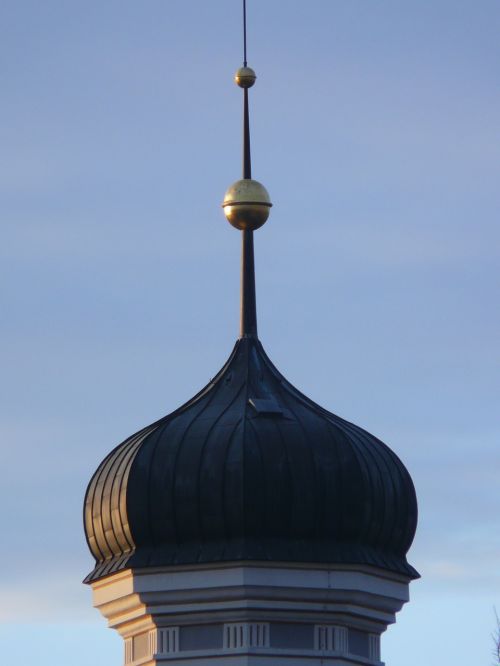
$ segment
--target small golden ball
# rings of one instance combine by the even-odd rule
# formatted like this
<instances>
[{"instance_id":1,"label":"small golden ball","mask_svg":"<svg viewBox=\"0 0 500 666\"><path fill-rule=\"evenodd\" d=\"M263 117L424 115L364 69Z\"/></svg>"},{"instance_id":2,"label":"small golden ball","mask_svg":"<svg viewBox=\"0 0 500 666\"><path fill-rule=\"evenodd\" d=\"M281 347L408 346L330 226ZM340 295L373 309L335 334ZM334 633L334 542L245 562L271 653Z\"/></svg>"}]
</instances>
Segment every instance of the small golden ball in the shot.
<instances>
[{"instance_id":1,"label":"small golden ball","mask_svg":"<svg viewBox=\"0 0 500 666\"><path fill-rule=\"evenodd\" d=\"M235 83L242 88L249 88L253 86L257 78L255 72L252 68L248 67L240 67L236 72L234 78Z\"/></svg>"},{"instance_id":2,"label":"small golden ball","mask_svg":"<svg viewBox=\"0 0 500 666\"><path fill-rule=\"evenodd\" d=\"M272 204L268 193L265 187L257 181L250 179L245 179L235 182L227 191L222 205L226 217L231 225L240 230L255 230L259 228L267 221Z\"/></svg>"}]
</instances>

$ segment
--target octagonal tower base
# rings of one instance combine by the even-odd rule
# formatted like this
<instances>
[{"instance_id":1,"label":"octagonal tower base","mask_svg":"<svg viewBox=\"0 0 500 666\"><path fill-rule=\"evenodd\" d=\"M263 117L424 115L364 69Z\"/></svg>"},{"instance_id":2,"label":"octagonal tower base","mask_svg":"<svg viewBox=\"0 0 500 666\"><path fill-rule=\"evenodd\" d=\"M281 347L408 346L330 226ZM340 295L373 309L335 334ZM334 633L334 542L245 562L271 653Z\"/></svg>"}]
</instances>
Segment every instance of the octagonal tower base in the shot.
<instances>
[{"instance_id":1,"label":"octagonal tower base","mask_svg":"<svg viewBox=\"0 0 500 666\"><path fill-rule=\"evenodd\" d=\"M409 578L373 567L328 565L273 565L254 563L226 563L215 565L179 566L155 569L125 570L92 583L94 605L107 618L109 625L121 634L125 642L125 666L220 666L380 666L380 636L395 619L395 614L408 599Z\"/></svg>"}]
</instances>

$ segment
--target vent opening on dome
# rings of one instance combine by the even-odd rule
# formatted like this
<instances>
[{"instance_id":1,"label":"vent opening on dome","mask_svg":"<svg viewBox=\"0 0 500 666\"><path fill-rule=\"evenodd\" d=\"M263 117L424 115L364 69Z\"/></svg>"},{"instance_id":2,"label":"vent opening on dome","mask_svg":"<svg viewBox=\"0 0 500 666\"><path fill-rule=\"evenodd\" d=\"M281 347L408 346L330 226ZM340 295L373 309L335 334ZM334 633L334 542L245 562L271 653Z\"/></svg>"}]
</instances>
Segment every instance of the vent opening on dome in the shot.
<instances>
[{"instance_id":1,"label":"vent opening on dome","mask_svg":"<svg viewBox=\"0 0 500 666\"><path fill-rule=\"evenodd\" d=\"M274 396L269 396L265 398L249 398L248 402L255 410L258 414L262 415L266 415L283 416L283 410L277 401Z\"/></svg>"}]
</instances>

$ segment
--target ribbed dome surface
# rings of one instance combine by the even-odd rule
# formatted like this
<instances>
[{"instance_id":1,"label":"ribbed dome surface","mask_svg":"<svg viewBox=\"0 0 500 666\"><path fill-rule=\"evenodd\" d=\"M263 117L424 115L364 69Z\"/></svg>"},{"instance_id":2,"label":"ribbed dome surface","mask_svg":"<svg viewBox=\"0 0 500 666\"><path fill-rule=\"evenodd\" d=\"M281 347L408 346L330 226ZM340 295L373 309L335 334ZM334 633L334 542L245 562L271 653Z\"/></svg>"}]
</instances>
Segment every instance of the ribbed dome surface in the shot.
<instances>
[{"instance_id":1,"label":"ribbed dome surface","mask_svg":"<svg viewBox=\"0 0 500 666\"><path fill-rule=\"evenodd\" d=\"M90 482L85 499L85 532L97 566L86 578L88 582L125 568L242 560L363 564L373 565L414 577L419 576L405 559L416 529L417 505L412 479L398 457L381 441L360 428L324 410L295 389L273 366L257 338L240 338L225 366L208 386L181 408L130 437L107 456Z\"/></svg>"}]
</instances>

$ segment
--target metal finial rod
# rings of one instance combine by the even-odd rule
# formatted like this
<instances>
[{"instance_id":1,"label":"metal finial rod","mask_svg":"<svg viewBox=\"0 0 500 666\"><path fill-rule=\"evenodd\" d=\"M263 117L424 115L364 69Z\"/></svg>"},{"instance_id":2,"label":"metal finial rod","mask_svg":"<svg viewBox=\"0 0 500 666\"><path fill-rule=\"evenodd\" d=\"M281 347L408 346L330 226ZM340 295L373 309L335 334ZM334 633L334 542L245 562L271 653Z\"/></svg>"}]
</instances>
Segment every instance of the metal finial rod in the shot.
<instances>
[{"instance_id":1,"label":"metal finial rod","mask_svg":"<svg viewBox=\"0 0 500 666\"><path fill-rule=\"evenodd\" d=\"M270 209L272 205L266 188L260 183L252 179L251 163L249 109L248 89L254 85L256 78L254 70L247 66L246 17L246 1L243 0L243 36L244 66L239 68L236 73L234 79L237 84L244 92L243 123L243 178L230 186L225 195L223 205L225 216L232 226L242 231L241 294L240 323L240 337L257 337L257 323L254 254L253 231L261 227L268 218Z\"/></svg>"},{"instance_id":2,"label":"metal finial rod","mask_svg":"<svg viewBox=\"0 0 500 666\"><path fill-rule=\"evenodd\" d=\"M253 230L242 230L242 250L241 273L241 301L240 324L240 337L257 337L257 324L256 301L254 253Z\"/></svg>"},{"instance_id":3,"label":"metal finial rod","mask_svg":"<svg viewBox=\"0 0 500 666\"><path fill-rule=\"evenodd\" d=\"M244 54L243 62L245 68L247 65L247 45L246 22L246 0L243 0L243 47Z\"/></svg>"},{"instance_id":4,"label":"metal finial rod","mask_svg":"<svg viewBox=\"0 0 500 666\"><path fill-rule=\"evenodd\" d=\"M248 89L244 88L244 107L243 130L243 179L251 179L251 158L250 135Z\"/></svg>"},{"instance_id":5,"label":"metal finial rod","mask_svg":"<svg viewBox=\"0 0 500 666\"><path fill-rule=\"evenodd\" d=\"M241 291L240 337L248 336L257 337L256 289L255 282L254 245L253 230L242 230ZM248 86L243 89L244 97L243 140L243 179L251 179L251 157L249 111ZM247 45L246 22L246 0L243 0L243 29L244 67L247 67Z\"/></svg>"},{"instance_id":6,"label":"metal finial rod","mask_svg":"<svg viewBox=\"0 0 500 666\"><path fill-rule=\"evenodd\" d=\"M254 247L253 230L242 230L241 293L240 332L241 337L249 336L257 337L256 291L255 282ZM251 179L251 157L249 111L248 88L243 88L244 98L243 139L243 179ZM246 20L246 0L243 0L244 67L247 66Z\"/></svg>"}]
</instances>

